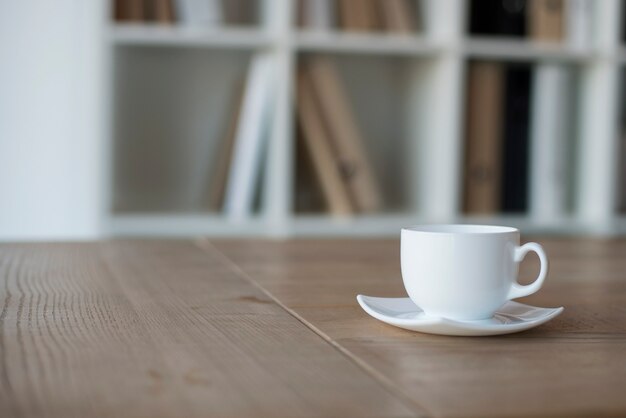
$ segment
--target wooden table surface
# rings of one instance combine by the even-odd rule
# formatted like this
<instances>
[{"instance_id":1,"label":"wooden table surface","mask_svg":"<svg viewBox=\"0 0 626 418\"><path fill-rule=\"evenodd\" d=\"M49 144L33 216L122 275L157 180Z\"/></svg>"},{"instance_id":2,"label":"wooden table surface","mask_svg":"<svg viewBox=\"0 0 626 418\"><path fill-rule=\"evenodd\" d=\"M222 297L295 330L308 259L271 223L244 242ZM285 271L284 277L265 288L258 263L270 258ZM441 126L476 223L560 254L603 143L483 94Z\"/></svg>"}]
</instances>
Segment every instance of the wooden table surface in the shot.
<instances>
[{"instance_id":1,"label":"wooden table surface","mask_svg":"<svg viewBox=\"0 0 626 418\"><path fill-rule=\"evenodd\" d=\"M98 243L0 245L0 417L54 416L59 417L114 416L118 417L357 416L426 416L441 417L626 416L626 241L563 239L541 239L551 260L551 272L542 291L522 301L540 306L566 306L563 314L544 326L522 333L496 337L447 337L415 333L391 327L367 316L356 303L355 295L404 296L399 269L399 244L398 240L206 241L114 241ZM533 277L538 263L530 258L522 264L521 276Z\"/></svg>"}]
</instances>

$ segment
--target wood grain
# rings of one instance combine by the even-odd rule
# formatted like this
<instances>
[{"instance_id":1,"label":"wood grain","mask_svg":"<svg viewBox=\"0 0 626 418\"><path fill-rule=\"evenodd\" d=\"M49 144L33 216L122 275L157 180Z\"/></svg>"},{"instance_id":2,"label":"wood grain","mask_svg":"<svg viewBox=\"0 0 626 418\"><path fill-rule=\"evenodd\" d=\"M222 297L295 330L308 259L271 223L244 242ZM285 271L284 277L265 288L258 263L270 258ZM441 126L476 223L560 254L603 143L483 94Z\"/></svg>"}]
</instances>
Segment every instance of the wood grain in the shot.
<instances>
[{"instance_id":1,"label":"wood grain","mask_svg":"<svg viewBox=\"0 0 626 418\"><path fill-rule=\"evenodd\" d=\"M25 244L0 246L0 417L52 416L57 417L116 416L148 417L169 416L192 417L275 416L414 416L420 413L416 406L398 397L349 357L301 323L250 282L219 253L182 242L110 242L85 244Z\"/></svg>"},{"instance_id":2,"label":"wood grain","mask_svg":"<svg viewBox=\"0 0 626 418\"><path fill-rule=\"evenodd\" d=\"M282 303L360 362L370 367L425 409L430 415L445 417L470 416L482 417L585 416L626 416L626 241L604 241L583 239L537 240L544 244L551 261L551 270L545 286L540 292L521 301L540 306L565 306L565 312L553 321L533 330L507 336L479 338L434 336L401 330L374 320L361 311L354 298L359 293L380 296L404 296L399 267L399 242L338 240L273 243L254 241L221 241L213 244ZM538 263L530 258L522 264L521 277L535 277Z\"/></svg>"}]
</instances>

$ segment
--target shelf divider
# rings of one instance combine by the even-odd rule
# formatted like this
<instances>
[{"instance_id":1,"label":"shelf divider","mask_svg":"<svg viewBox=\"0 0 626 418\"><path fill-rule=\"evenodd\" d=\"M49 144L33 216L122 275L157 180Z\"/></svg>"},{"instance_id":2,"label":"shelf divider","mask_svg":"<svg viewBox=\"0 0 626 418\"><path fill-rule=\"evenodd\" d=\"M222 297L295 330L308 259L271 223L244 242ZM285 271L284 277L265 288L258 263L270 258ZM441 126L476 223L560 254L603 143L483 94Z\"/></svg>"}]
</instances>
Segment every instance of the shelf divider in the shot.
<instances>
[{"instance_id":1,"label":"shelf divider","mask_svg":"<svg viewBox=\"0 0 626 418\"><path fill-rule=\"evenodd\" d=\"M289 0L274 0L265 2L265 8L273 7L275 9L266 9L265 15L272 18L268 21L271 32L275 35L277 40L271 52L275 59L276 79L274 105L274 113L272 119L265 164L265 177L263 201L263 214L267 223L266 227L269 234L275 237L284 237L289 235L289 221L292 215L293 205L294 148L293 119L294 51L291 43L292 35L292 24L294 13L293 2Z\"/></svg>"},{"instance_id":2,"label":"shelf divider","mask_svg":"<svg viewBox=\"0 0 626 418\"><path fill-rule=\"evenodd\" d=\"M617 64L610 57L618 51L620 27L621 3L617 0L608 0L595 3L596 11L594 15L594 41L601 54L595 59L584 64L581 69L581 87L582 93L580 102L578 131L580 136L578 167L578 191L576 203L577 213L581 221L594 226L600 232L609 228L615 215L617 168L617 119L619 74Z\"/></svg>"}]
</instances>

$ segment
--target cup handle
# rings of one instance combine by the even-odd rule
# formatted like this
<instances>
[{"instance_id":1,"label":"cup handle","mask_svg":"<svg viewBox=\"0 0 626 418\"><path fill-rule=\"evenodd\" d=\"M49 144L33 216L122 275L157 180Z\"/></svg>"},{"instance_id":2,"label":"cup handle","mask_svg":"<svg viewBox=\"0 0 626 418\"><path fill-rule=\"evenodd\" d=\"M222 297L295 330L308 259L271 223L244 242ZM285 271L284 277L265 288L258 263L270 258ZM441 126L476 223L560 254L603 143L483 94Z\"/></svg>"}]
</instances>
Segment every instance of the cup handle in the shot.
<instances>
[{"instance_id":1,"label":"cup handle","mask_svg":"<svg viewBox=\"0 0 626 418\"><path fill-rule=\"evenodd\" d=\"M530 242L514 249L514 261L518 263L522 261L528 252L534 251L538 255L540 262L540 271L536 280L532 283L528 285L522 285L515 281L512 286L509 292L508 299L513 299L527 296L536 292L541 288L547 275L549 266L547 257L541 245L534 242Z\"/></svg>"}]
</instances>

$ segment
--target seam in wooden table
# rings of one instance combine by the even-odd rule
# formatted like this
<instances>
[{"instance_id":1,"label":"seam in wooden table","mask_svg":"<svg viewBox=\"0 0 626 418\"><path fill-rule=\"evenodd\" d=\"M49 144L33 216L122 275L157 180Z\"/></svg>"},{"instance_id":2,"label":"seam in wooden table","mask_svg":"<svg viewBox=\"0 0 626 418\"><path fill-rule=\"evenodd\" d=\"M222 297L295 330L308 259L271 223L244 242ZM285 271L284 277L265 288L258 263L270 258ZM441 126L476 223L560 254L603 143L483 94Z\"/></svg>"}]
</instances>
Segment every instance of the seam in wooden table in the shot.
<instances>
[{"instance_id":1,"label":"seam in wooden table","mask_svg":"<svg viewBox=\"0 0 626 418\"><path fill-rule=\"evenodd\" d=\"M423 406L419 404L407 394L398 386L386 377L357 356L331 338L296 312L284 304L275 296L253 278L233 260L224 253L209 240L205 238L199 238L195 240L196 246L206 253L210 251L215 254L253 286L258 289L280 307L316 334L369 375L377 381L391 394L397 397L408 406L421 416L433 416L433 414L426 410Z\"/></svg>"}]
</instances>

